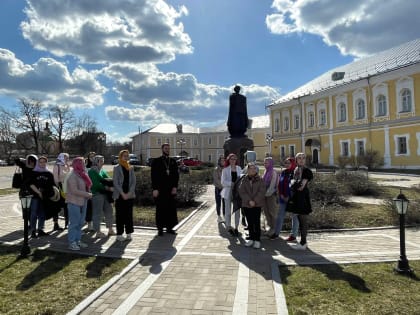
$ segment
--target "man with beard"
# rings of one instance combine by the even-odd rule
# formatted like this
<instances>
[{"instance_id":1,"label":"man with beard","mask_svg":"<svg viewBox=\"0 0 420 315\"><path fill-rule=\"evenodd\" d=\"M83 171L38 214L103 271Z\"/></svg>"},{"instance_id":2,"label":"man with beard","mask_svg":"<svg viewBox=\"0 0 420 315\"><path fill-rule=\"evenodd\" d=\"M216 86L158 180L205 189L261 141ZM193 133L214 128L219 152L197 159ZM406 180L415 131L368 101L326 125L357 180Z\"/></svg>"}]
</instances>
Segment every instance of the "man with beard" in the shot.
<instances>
[{"instance_id":1,"label":"man with beard","mask_svg":"<svg viewBox=\"0 0 420 315\"><path fill-rule=\"evenodd\" d=\"M176 198L177 189L179 178L178 167L176 161L169 157L170 148L169 144L166 143L161 146L162 152L162 156L153 160L151 167L151 175L153 192L152 192L156 205L156 224L159 236L163 236L163 228L166 228L167 233L176 234L176 233L173 229L178 223L175 196Z\"/></svg>"}]
</instances>

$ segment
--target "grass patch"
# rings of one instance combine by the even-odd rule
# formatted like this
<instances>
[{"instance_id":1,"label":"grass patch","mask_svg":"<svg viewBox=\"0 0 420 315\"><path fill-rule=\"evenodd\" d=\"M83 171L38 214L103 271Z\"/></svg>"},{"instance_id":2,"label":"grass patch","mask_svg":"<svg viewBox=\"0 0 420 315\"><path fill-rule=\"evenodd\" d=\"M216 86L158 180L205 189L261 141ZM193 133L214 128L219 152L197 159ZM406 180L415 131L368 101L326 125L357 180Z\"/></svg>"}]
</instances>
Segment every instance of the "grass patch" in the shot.
<instances>
[{"instance_id":1,"label":"grass patch","mask_svg":"<svg viewBox=\"0 0 420 315\"><path fill-rule=\"evenodd\" d=\"M0 189L0 196L9 195L9 194L18 193L19 191L18 189L12 188L2 188L4 189Z\"/></svg>"},{"instance_id":2,"label":"grass patch","mask_svg":"<svg viewBox=\"0 0 420 315\"><path fill-rule=\"evenodd\" d=\"M420 289L420 282L418 278L409 278L394 273L392 268L396 267L396 263L368 263L370 264L328 265L296 266L280 266L280 272L287 303L289 314L379 314L419 314L418 293ZM410 266L415 270L420 270L420 261L410 261Z\"/></svg>"},{"instance_id":3,"label":"grass patch","mask_svg":"<svg viewBox=\"0 0 420 315\"><path fill-rule=\"evenodd\" d=\"M18 260L17 257L20 252L20 247L0 245L0 314L64 314L71 310L81 301L128 265L131 261L124 259L113 259L109 258L80 256L76 254L57 253L46 250L34 250L32 255L27 259Z\"/></svg>"}]
</instances>

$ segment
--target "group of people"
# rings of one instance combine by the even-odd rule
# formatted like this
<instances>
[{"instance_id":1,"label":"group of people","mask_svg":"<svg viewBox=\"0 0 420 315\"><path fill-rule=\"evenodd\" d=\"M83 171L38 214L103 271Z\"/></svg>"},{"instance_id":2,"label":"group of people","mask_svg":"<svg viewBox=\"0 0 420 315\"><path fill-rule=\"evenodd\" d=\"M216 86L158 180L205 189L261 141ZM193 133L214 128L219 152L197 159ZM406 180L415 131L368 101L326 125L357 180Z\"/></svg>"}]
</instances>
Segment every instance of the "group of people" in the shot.
<instances>
[{"instance_id":1,"label":"group of people","mask_svg":"<svg viewBox=\"0 0 420 315\"><path fill-rule=\"evenodd\" d=\"M67 227L69 248L76 251L89 246L82 241L82 228L87 223L89 232L93 232L94 238L100 238L115 235L117 241L131 240L131 235L134 231L133 222L133 207L135 195L136 179L133 167L129 165L129 150L121 150L118 157L118 164L114 167L112 179L102 167L104 163L104 157L91 151L87 158L76 157L70 162L69 154L60 152L54 164L51 172L48 167L48 158L44 156L29 155L24 159L16 159L16 163L22 170L22 184L20 190L20 195L32 195L30 210L30 232L32 238L47 236L49 233L45 232L45 220L50 218L54 220L54 231L60 231ZM65 226L61 228L58 222L58 213L63 210L65 219ZM101 231L101 222L105 217L105 224L108 230L106 234ZM113 228L114 217L112 203L115 203L115 213L116 233Z\"/></svg>"},{"instance_id":2,"label":"group of people","mask_svg":"<svg viewBox=\"0 0 420 315\"><path fill-rule=\"evenodd\" d=\"M301 152L294 157L289 157L283 160L284 168L279 174L274 168L274 162L272 157L265 157L264 162L264 172L262 176L259 175L259 169L255 162L249 162L242 170L238 163L238 157L232 153L225 158L224 156L219 157L218 164L214 170L213 177L214 182L217 218L218 223L224 223L229 234L235 237L239 236L238 230L241 213L246 220L245 227L249 234L246 238L245 247L261 248L261 237L262 233L272 240L278 238L281 232L286 212L290 212L292 216L292 226L291 233L286 238L286 242L292 242L291 247L298 250L305 250L307 246L307 232L308 228L307 217L312 211L308 183L314 178L311 170L305 166L305 154ZM300 239L297 243L297 237L300 228ZM265 219L261 222L262 212ZM232 214L234 218L234 222L232 227Z\"/></svg>"}]
</instances>

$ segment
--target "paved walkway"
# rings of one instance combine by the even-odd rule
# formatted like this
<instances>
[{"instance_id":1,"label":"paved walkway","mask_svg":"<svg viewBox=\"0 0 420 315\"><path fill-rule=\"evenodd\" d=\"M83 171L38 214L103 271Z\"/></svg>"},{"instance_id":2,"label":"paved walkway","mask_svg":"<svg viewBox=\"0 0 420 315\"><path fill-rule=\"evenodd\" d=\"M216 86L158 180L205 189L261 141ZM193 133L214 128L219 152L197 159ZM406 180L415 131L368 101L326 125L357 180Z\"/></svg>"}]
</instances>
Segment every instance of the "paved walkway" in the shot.
<instances>
[{"instance_id":1,"label":"paved walkway","mask_svg":"<svg viewBox=\"0 0 420 315\"><path fill-rule=\"evenodd\" d=\"M136 229L131 242L122 244L115 242L115 237L97 240L84 235L84 240L89 244L89 248L82 250L79 254L132 258L132 263L123 271L80 303L70 314L284 314L288 314L278 269L278 265L307 265L397 261L399 257L399 229L379 229L309 234L309 249L302 252L293 250L281 239L273 241L262 239L262 248L258 250L244 247L244 239L230 237L225 231L223 225L216 223L215 209L212 190L202 198L206 203L178 228L178 235L174 236L166 234L162 237L156 236L156 231L151 229ZM16 194L0 197L0 242L13 243L21 242L23 238L21 212ZM58 251L67 251L66 231L30 241L31 247L43 247ZM411 260L420 260L420 229L407 229L406 236L407 257ZM47 230L53 228L50 221Z\"/></svg>"}]
</instances>

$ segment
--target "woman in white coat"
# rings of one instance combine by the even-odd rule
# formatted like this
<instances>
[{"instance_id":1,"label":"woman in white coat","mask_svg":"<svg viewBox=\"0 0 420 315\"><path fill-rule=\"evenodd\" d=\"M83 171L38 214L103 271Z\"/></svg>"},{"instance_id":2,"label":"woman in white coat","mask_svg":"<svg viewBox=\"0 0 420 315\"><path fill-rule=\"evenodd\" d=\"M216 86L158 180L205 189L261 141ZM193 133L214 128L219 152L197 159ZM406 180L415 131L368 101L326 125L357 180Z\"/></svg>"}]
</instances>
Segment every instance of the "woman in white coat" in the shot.
<instances>
[{"instance_id":1,"label":"woman in white coat","mask_svg":"<svg viewBox=\"0 0 420 315\"><path fill-rule=\"evenodd\" d=\"M238 160L236 154L230 153L225 161L224 168L222 171L221 179L221 183L223 187L221 195L224 200L225 206L225 223L227 231L233 236L239 236L238 228L240 220L240 211L235 211L234 214L235 225L234 229L231 225L232 203L232 190L235 182L240 178L242 171L241 167L236 164Z\"/></svg>"}]
</instances>

